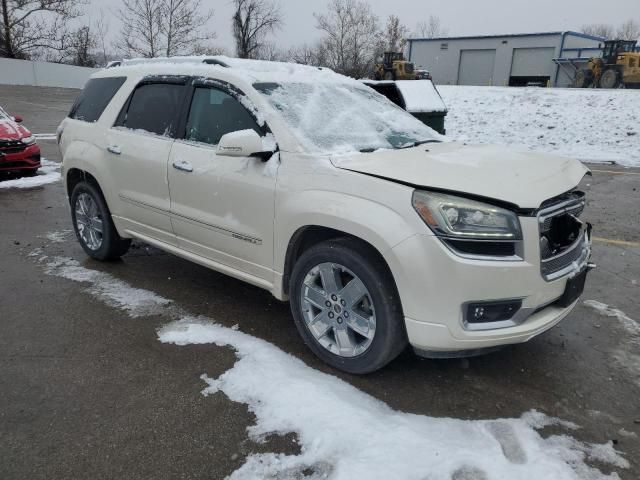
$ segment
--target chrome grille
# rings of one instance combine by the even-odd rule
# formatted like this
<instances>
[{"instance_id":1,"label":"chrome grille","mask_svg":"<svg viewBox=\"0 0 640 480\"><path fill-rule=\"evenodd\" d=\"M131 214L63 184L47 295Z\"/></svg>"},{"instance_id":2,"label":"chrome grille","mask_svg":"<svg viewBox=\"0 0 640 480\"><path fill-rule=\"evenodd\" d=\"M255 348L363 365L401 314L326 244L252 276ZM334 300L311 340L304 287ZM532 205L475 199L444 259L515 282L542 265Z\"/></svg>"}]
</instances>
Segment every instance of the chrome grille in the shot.
<instances>
[{"instance_id":1,"label":"chrome grille","mask_svg":"<svg viewBox=\"0 0 640 480\"><path fill-rule=\"evenodd\" d=\"M26 147L20 140L0 139L0 152L6 154L18 153L24 151Z\"/></svg>"},{"instance_id":2,"label":"chrome grille","mask_svg":"<svg viewBox=\"0 0 640 480\"><path fill-rule=\"evenodd\" d=\"M552 280L568 273L574 263L581 263L588 258L590 251L589 241L581 222L578 218L585 208L584 192L572 192L545 202L538 214L538 219L540 238L541 273L546 280Z\"/></svg>"},{"instance_id":3,"label":"chrome grille","mask_svg":"<svg viewBox=\"0 0 640 480\"><path fill-rule=\"evenodd\" d=\"M585 234L583 231L578 240L568 249L561 254L553 257L542 260L541 265L541 271L544 277L548 279L564 269L570 266L577 261L579 262L585 254Z\"/></svg>"}]
</instances>

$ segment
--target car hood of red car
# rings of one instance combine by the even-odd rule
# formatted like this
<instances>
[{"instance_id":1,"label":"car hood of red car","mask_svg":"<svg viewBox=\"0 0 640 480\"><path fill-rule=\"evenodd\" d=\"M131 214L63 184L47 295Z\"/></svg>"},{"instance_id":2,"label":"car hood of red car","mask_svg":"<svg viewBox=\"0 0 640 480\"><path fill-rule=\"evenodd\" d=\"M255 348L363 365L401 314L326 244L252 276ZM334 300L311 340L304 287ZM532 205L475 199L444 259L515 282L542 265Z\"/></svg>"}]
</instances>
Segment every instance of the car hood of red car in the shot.
<instances>
[{"instance_id":1,"label":"car hood of red car","mask_svg":"<svg viewBox=\"0 0 640 480\"><path fill-rule=\"evenodd\" d=\"M31 132L23 126L18 124L10 119L4 119L0 118L0 139L4 139L17 140L31 136Z\"/></svg>"}]
</instances>

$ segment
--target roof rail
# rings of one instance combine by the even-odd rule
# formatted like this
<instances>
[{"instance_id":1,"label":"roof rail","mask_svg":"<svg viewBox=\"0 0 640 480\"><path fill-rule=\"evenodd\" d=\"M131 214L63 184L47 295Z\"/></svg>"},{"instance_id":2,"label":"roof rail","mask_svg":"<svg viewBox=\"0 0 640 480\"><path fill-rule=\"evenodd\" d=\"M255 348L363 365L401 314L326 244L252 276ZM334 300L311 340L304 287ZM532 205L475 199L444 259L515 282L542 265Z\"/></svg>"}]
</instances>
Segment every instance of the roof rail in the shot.
<instances>
[{"instance_id":1,"label":"roof rail","mask_svg":"<svg viewBox=\"0 0 640 480\"><path fill-rule=\"evenodd\" d=\"M230 68L228 64L218 59L214 58L206 58L201 62L203 63L213 65L218 65L226 68Z\"/></svg>"},{"instance_id":2,"label":"roof rail","mask_svg":"<svg viewBox=\"0 0 640 480\"><path fill-rule=\"evenodd\" d=\"M118 60L109 62L106 66L106 68L111 68L121 66L159 63L163 63L168 61L172 63L202 63L210 65L215 65L227 68L231 67L228 63L216 57L196 56L178 56L169 58L164 57L148 58L139 58Z\"/></svg>"}]
</instances>

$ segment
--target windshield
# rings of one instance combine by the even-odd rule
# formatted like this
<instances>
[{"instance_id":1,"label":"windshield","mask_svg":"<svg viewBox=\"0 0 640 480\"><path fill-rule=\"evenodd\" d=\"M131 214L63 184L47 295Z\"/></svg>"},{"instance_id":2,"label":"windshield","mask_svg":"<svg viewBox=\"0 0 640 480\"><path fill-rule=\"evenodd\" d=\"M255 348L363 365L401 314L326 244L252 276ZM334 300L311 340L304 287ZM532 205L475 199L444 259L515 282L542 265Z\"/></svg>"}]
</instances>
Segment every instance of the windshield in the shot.
<instances>
[{"instance_id":1,"label":"windshield","mask_svg":"<svg viewBox=\"0 0 640 480\"><path fill-rule=\"evenodd\" d=\"M0 108L0 120L6 120L11 118L2 108L1 106Z\"/></svg>"},{"instance_id":2,"label":"windshield","mask_svg":"<svg viewBox=\"0 0 640 480\"><path fill-rule=\"evenodd\" d=\"M258 83L253 86L265 96L273 107L278 110L292 131L308 151L333 154L360 151L373 151L377 149L405 148L421 143L433 141L441 141L442 137L433 130L373 90L364 85L344 83Z\"/></svg>"}]
</instances>

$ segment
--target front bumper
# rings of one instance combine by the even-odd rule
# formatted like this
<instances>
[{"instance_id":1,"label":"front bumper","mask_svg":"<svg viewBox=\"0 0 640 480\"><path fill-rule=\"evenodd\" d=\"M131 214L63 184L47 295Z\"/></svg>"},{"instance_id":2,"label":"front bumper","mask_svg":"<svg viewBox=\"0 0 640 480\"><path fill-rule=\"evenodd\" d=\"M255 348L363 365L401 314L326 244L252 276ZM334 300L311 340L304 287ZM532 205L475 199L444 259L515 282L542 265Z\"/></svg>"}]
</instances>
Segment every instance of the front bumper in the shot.
<instances>
[{"instance_id":1,"label":"front bumper","mask_svg":"<svg viewBox=\"0 0 640 480\"><path fill-rule=\"evenodd\" d=\"M41 167L41 154L40 147L34 144L26 147L24 150L14 153L4 153L0 152L0 171L5 171L36 170Z\"/></svg>"},{"instance_id":2,"label":"front bumper","mask_svg":"<svg viewBox=\"0 0 640 480\"><path fill-rule=\"evenodd\" d=\"M452 252L434 235L415 235L388 251L385 257L394 275L401 298L409 341L416 350L430 352L451 352L484 349L502 345L525 342L554 326L570 313L577 301L565 308L553 303L563 296L568 279L586 267L591 251L589 234L584 236L584 253L563 276L550 280L543 278L541 269L538 224L536 218L520 218L524 237L523 254L524 259L520 261L483 260L465 259ZM470 302L500 300L505 299L522 299L522 308L514 322L502 322L494 328L469 328L464 319L464 306Z\"/></svg>"}]
</instances>

